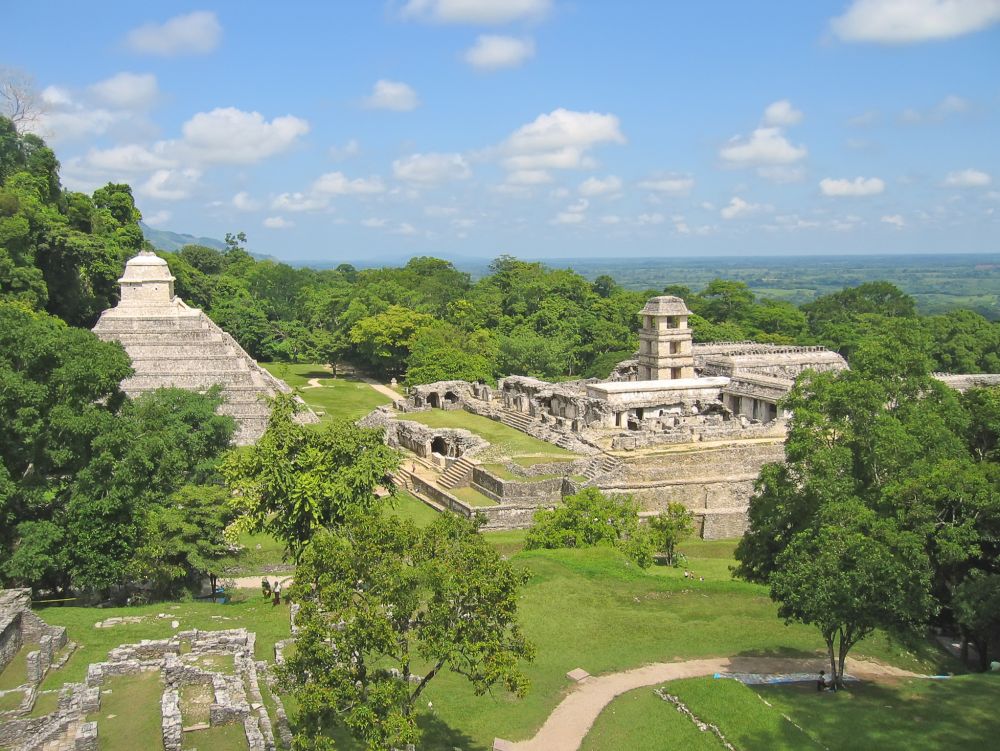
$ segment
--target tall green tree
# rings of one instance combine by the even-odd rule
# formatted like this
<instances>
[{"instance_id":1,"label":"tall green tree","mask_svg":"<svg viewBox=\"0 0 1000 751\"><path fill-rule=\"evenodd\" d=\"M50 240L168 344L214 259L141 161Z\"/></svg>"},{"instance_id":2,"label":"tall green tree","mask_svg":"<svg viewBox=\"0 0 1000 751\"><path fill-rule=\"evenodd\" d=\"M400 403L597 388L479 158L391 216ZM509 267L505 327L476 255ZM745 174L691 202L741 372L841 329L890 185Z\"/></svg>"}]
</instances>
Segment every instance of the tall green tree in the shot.
<instances>
[{"instance_id":1,"label":"tall green tree","mask_svg":"<svg viewBox=\"0 0 1000 751\"><path fill-rule=\"evenodd\" d=\"M399 748L419 740L416 705L428 684L445 670L466 678L477 696L497 686L523 697L529 685L520 665L535 653L521 631L517 618L519 592L528 575L505 562L469 521L444 513L420 531L410 521L377 512L355 514L333 534L319 531L297 567L292 596L300 604L295 654L281 667L281 680L298 700L300 727L305 747L321 748L325 728L340 724L369 749Z\"/></svg>"},{"instance_id":2,"label":"tall green tree","mask_svg":"<svg viewBox=\"0 0 1000 751\"><path fill-rule=\"evenodd\" d=\"M375 511L383 504L375 489L389 484L389 477L399 464L399 453L385 445L380 430L360 428L346 420L329 424L318 429L298 424L293 419L295 403L290 395L279 395L273 403L267 430L255 445L230 453L220 467L222 474L235 495L233 500L236 518L229 533L266 531L284 543L288 555L297 562L320 529L336 529L352 511Z\"/></svg>"}]
</instances>

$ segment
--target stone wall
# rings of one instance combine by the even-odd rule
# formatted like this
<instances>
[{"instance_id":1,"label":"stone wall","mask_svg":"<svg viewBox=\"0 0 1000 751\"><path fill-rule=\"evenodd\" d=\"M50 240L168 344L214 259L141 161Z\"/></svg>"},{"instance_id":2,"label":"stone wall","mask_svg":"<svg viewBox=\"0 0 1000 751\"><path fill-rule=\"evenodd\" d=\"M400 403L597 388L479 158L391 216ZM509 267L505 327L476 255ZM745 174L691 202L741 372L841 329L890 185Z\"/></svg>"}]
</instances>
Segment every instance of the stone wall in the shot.
<instances>
[{"instance_id":1,"label":"stone wall","mask_svg":"<svg viewBox=\"0 0 1000 751\"><path fill-rule=\"evenodd\" d=\"M644 510L660 512L673 502L681 503L693 511L727 509L744 514L756 479L764 463L783 461L783 443L779 440L749 443L741 442L705 447L696 445L679 447L679 450L637 454L621 464L611 476L601 480L598 486L605 492L629 493L635 496Z\"/></svg>"},{"instance_id":2,"label":"stone wall","mask_svg":"<svg viewBox=\"0 0 1000 751\"><path fill-rule=\"evenodd\" d=\"M20 613L6 614L0 621L0 673L11 662L22 646L22 639L20 623Z\"/></svg>"},{"instance_id":3,"label":"stone wall","mask_svg":"<svg viewBox=\"0 0 1000 751\"><path fill-rule=\"evenodd\" d=\"M500 503L536 506L556 503L560 500L563 483L562 477L533 481L521 481L500 479L478 465L473 471L472 481L474 488Z\"/></svg>"}]
</instances>

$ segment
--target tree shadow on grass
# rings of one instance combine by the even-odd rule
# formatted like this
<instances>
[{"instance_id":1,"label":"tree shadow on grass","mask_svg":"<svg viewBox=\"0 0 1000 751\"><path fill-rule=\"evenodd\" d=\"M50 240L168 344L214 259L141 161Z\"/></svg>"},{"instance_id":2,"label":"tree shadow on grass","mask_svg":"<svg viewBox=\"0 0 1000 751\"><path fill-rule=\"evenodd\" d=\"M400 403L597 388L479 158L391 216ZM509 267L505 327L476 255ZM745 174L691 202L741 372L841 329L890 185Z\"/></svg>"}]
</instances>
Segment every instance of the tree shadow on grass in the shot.
<instances>
[{"instance_id":1,"label":"tree shadow on grass","mask_svg":"<svg viewBox=\"0 0 1000 751\"><path fill-rule=\"evenodd\" d=\"M917 691L909 690L906 684L886 685L864 682L849 685L847 689L835 693L815 691L812 686L794 685L752 687L758 694L789 720L778 730L761 730L740 739L742 748L753 749L802 748L802 739L792 721L820 747L831 749L905 749L909 751L933 751L944 748L987 748L1000 730L1000 720L992 713L993 719L984 723L983 719L991 714L988 700L978 709L970 710L962 692L976 689L945 680ZM798 734L799 744L793 743Z\"/></svg>"},{"instance_id":2,"label":"tree shadow on grass","mask_svg":"<svg viewBox=\"0 0 1000 751\"><path fill-rule=\"evenodd\" d=\"M421 731L421 739L416 745L417 751L489 751L489 747L476 742L473 738L462 731L450 726L435 715L423 713L418 716L417 724ZM352 737L348 730L340 725L327 729L326 734L335 740L337 751L364 751L365 744Z\"/></svg>"}]
</instances>

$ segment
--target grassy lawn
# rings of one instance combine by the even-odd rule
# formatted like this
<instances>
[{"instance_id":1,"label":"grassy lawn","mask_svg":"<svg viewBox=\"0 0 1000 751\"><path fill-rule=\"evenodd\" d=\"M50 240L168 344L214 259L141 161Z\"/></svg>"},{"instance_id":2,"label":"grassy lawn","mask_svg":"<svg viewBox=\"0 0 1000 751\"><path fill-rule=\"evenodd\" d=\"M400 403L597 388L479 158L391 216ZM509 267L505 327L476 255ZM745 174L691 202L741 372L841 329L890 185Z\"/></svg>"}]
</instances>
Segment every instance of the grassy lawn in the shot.
<instances>
[{"instance_id":1,"label":"grassy lawn","mask_svg":"<svg viewBox=\"0 0 1000 751\"><path fill-rule=\"evenodd\" d=\"M129 751L133 749L149 749L162 748L162 734L160 704L163 689L159 671L147 671L135 675L114 677L106 681L103 687L99 712L87 717L87 721L97 721L100 751Z\"/></svg>"},{"instance_id":2,"label":"grassy lawn","mask_svg":"<svg viewBox=\"0 0 1000 751\"><path fill-rule=\"evenodd\" d=\"M686 717L656 695L650 686L625 693L614 700L599 716L581 746L581 751L615 751L628 748L632 751L661 751L667 748L689 751L720 751L721 745L713 734L701 731Z\"/></svg>"},{"instance_id":3,"label":"grassy lawn","mask_svg":"<svg viewBox=\"0 0 1000 751\"><path fill-rule=\"evenodd\" d=\"M782 624L763 587L731 580L728 571L729 559L720 556L732 543L688 544L689 566L706 579L703 583L683 579L683 569L657 567L645 573L608 548L518 552L512 559L533 574L520 603L524 630L537 647L537 659L526 669L532 684L530 696L520 701L503 695L475 697L463 678L446 672L427 688L428 700L434 703L435 721L465 732L475 743L464 748L488 748L494 736L517 740L531 737L570 686L564 673L579 666L594 674L613 672L652 662L742 654L805 656L816 655L823 645L813 627ZM937 672L945 656L929 647L920 654L912 654L878 634L857 647L856 652L916 670ZM504 542L515 547L516 537ZM703 549L707 557L696 555Z\"/></svg>"},{"instance_id":4,"label":"grassy lawn","mask_svg":"<svg viewBox=\"0 0 1000 751\"><path fill-rule=\"evenodd\" d=\"M524 531L488 533L491 544L532 575L520 599L521 619L526 634L537 648L537 659L527 667L532 691L521 701L500 692L476 698L466 679L445 670L427 689L422 701L433 702L433 713L424 711L419 720L426 733L421 748L488 749L496 736L519 740L532 736L571 686L564 673L580 666L596 676L653 662L739 654L809 656L821 653L822 645L815 628L782 624L764 588L730 579L734 541L690 541L681 548L688 556L687 566L705 581L685 580L682 568L655 567L644 572L612 548L523 551ZM787 688L764 688L759 692L776 708L772 713L756 692L734 682L699 680L671 683L703 718L718 723L740 748L810 748L808 743L782 713L812 733L816 730L833 735L836 729L864 724L868 747L889 747L891 732L876 729L887 726L900 735L918 723L935 738L906 748L956 747L942 739L976 737L985 748L983 728L999 722L990 713L1000 699L1000 681L991 675L938 682L914 681L822 696ZM44 689L84 679L87 663L101 660L112 646L173 634L169 620L155 617L164 611L186 628L218 629L244 626L257 632L257 659L272 659L274 640L288 637L288 610L253 597L225 605L197 602L103 609L52 607L38 611L49 623L68 626L70 639L81 645L65 667L47 677ZM701 738L692 736L676 711L647 690L621 697L600 717L586 749L700 748ZM956 669L947 657L927 645L910 651L879 634L859 645L854 652L925 673ZM185 735L185 747L230 749L227 738L210 739L199 731ZM434 512L401 492L396 512L426 518ZM127 614L148 616L141 623L94 629L95 621ZM158 704L147 705L139 694L132 706L151 706L150 712L131 712L159 722ZM338 748L357 749L357 745L338 737ZM880 719L887 706L898 712L889 721ZM100 715L124 714L103 706Z\"/></svg>"},{"instance_id":5,"label":"grassy lawn","mask_svg":"<svg viewBox=\"0 0 1000 751\"><path fill-rule=\"evenodd\" d=\"M461 410L445 410L434 409L426 411L402 414L401 419L416 421L431 427L448 428L464 428L482 437L503 453L511 457L535 457L534 463L545 462L562 458L576 458L576 455L555 445L535 438L499 422Z\"/></svg>"},{"instance_id":6,"label":"grassy lawn","mask_svg":"<svg viewBox=\"0 0 1000 751\"><path fill-rule=\"evenodd\" d=\"M397 489L395 493L395 506L391 511L400 517L410 519L418 527L423 527L430 523L439 513L404 489Z\"/></svg>"},{"instance_id":7,"label":"grassy lawn","mask_svg":"<svg viewBox=\"0 0 1000 751\"><path fill-rule=\"evenodd\" d=\"M855 684L848 690L835 693L817 693L812 683L776 686L745 686L735 681L700 678L665 683L664 689L678 696L701 720L716 724L735 747L752 751L798 751L802 749L854 751L866 749L922 751L950 748L987 748L1000 730L1000 719L995 710L1000 697L1000 679L992 675L963 675L944 681L921 679ZM583 751L608 751L612 749L721 748L713 736L697 731L694 725L647 687L618 696L601 714L582 747Z\"/></svg>"},{"instance_id":8,"label":"grassy lawn","mask_svg":"<svg viewBox=\"0 0 1000 751\"><path fill-rule=\"evenodd\" d=\"M322 423L338 419L358 420L379 406L389 404L391 400L373 389L363 381L335 378L319 364L267 363L260 364L272 374L285 381L318 414ZM318 379L322 385L318 388L304 388L312 378Z\"/></svg>"},{"instance_id":9,"label":"grassy lawn","mask_svg":"<svg viewBox=\"0 0 1000 751\"><path fill-rule=\"evenodd\" d=\"M0 712L3 712L18 709L24 699L24 693L20 691L11 691L0 696Z\"/></svg>"},{"instance_id":10,"label":"grassy lawn","mask_svg":"<svg viewBox=\"0 0 1000 751\"><path fill-rule=\"evenodd\" d=\"M58 703L58 691L51 690L44 692L39 692L36 697L35 703L29 716L34 717L40 717L52 713L57 709Z\"/></svg>"},{"instance_id":11,"label":"grassy lawn","mask_svg":"<svg viewBox=\"0 0 1000 751\"><path fill-rule=\"evenodd\" d=\"M27 682L27 667L26 658L28 653L37 649L39 645L32 643L24 643L0 675L0 690L7 690L15 688Z\"/></svg>"},{"instance_id":12,"label":"grassy lawn","mask_svg":"<svg viewBox=\"0 0 1000 751\"><path fill-rule=\"evenodd\" d=\"M216 569L222 577L253 575L266 572L279 572L290 571L294 568L291 562L285 561L283 557L284 545L268 533L245 533L240 535L238 542L243 548L236 554L223 557L216 565Z\"/></svg>"},{"instance_id":13,"label":"grassy lawn","mask_svg":"<svg viewBox=\"0 0 1000 751\"><path fill-rule=\"evenodd\" d=\"M470 487L457 487L447 491L460 500L472 506L492 506L497 505L494 500L474 489Z\"/></svg>"},{"instance_id":14,"label":"grassy lawn","mask_svg":"<svg viewBox=\"0 0 1000 751\"><path fill-rule=\"evenodd\" d=\"M48 607L35 611L49 624L67 626L69 639L80 646L62 668L47 675L41 686L46 689L57 688L66 682L84 681L88 663L103 661L110 649L121 644L138 642L142 639L157 639L170 637L176 630L170 627L171 619L158 618L157 613L167 613L180 623L179 630L194 628L216 630L244 627L257 633L256 659L273 660L273 643L290 635L288 607L274 607L256 593L247 591L239 594L237 601L226 604L214 604L209 601L171 603L155 603L150 605L118 608ZM114 616L147 616L142 622L99 629L94 628L94 623Z\"/></svg>"},{"instance_id":15,"label":"grassy lawn","mask_svg":"<svg viewBox=\"0 0 1000 751\"><path fill-rule=\"evenodd\" d=\"M241 724L229 724L185 733L182 739L182 751L193 751L197 749L215 751L239 751L248 749L245 731Z\"/></svg>"}]
</instances>

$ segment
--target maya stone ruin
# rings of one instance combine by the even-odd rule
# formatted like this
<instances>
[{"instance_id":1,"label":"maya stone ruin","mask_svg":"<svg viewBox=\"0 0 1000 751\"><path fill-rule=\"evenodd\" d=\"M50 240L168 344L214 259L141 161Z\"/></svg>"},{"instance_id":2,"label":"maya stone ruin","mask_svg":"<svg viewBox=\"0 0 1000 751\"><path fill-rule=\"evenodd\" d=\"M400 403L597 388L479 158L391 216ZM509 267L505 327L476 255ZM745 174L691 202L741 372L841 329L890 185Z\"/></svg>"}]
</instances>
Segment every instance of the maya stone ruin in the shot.
<instances>
[{"instance_id":1,"label":"maya stone ruin","mask_svg":"<svg viewBox=\"0 0 1000 751\"><path fill-rule=\"evenodd\" d=\"M148 251L142 251L128 262L120 280L121 296L117 306L103 312L93 331L100 339L120 342L133 362L134 375L123 382L123 390L132 397L163 387L178 387L202 391L214 385L222 385L224 402L218 411L233 417L237 425L234 444L245 445L255 442L265 431L269 414L267 399L279 392L290 393L291 388L258 365L231 336L219 327L200 309L192 308L174 294L174 280L164 259ZM318 418L303 403L295 418L302 422L317 422Z\"/></svg>"},{"instance_id":2,"label":"maya stone ruin","mask_svg":"<svg viewBox=\"0 0 1000 751\"><path fill-rule=\"evenodd\" d=\"M484 513L488 528L529 527L535 509L556 505L562 497L589 485L609 493L632 494L648 516L662 512L670 502L680 502L693 513L698 533L707 540L738 536L745 531L752 487L764 463L781 461L788 418L779 405L802 371L842 371L848 364L839 354L820 346L788 346L744 342L694 343L687 319L691 314L682 299L671 296L652 297L641 311L638 358L620 363L608 379L586 379L555 383L517 375L501 379L497 388L455 380L418 386L392 409L381 408L367 418L368 423L387 426L387 440L442 471L437 482L429 482L425 474L401 469L400 484L434 505L467 514ZM504 474L521 475L525 481L504 479L488 469L491 448L464 429L434 429L406 418L406 413L434 409L462 409L497 421L581 455L575 462L526 468L508 461ZM1000 383L999 375L938 376L940 380L958 389ZM497 504L472 508L448 491L468 485ZM530 482L531 475L562 473L561 478Z\"/></svg>"}]
</instances>

